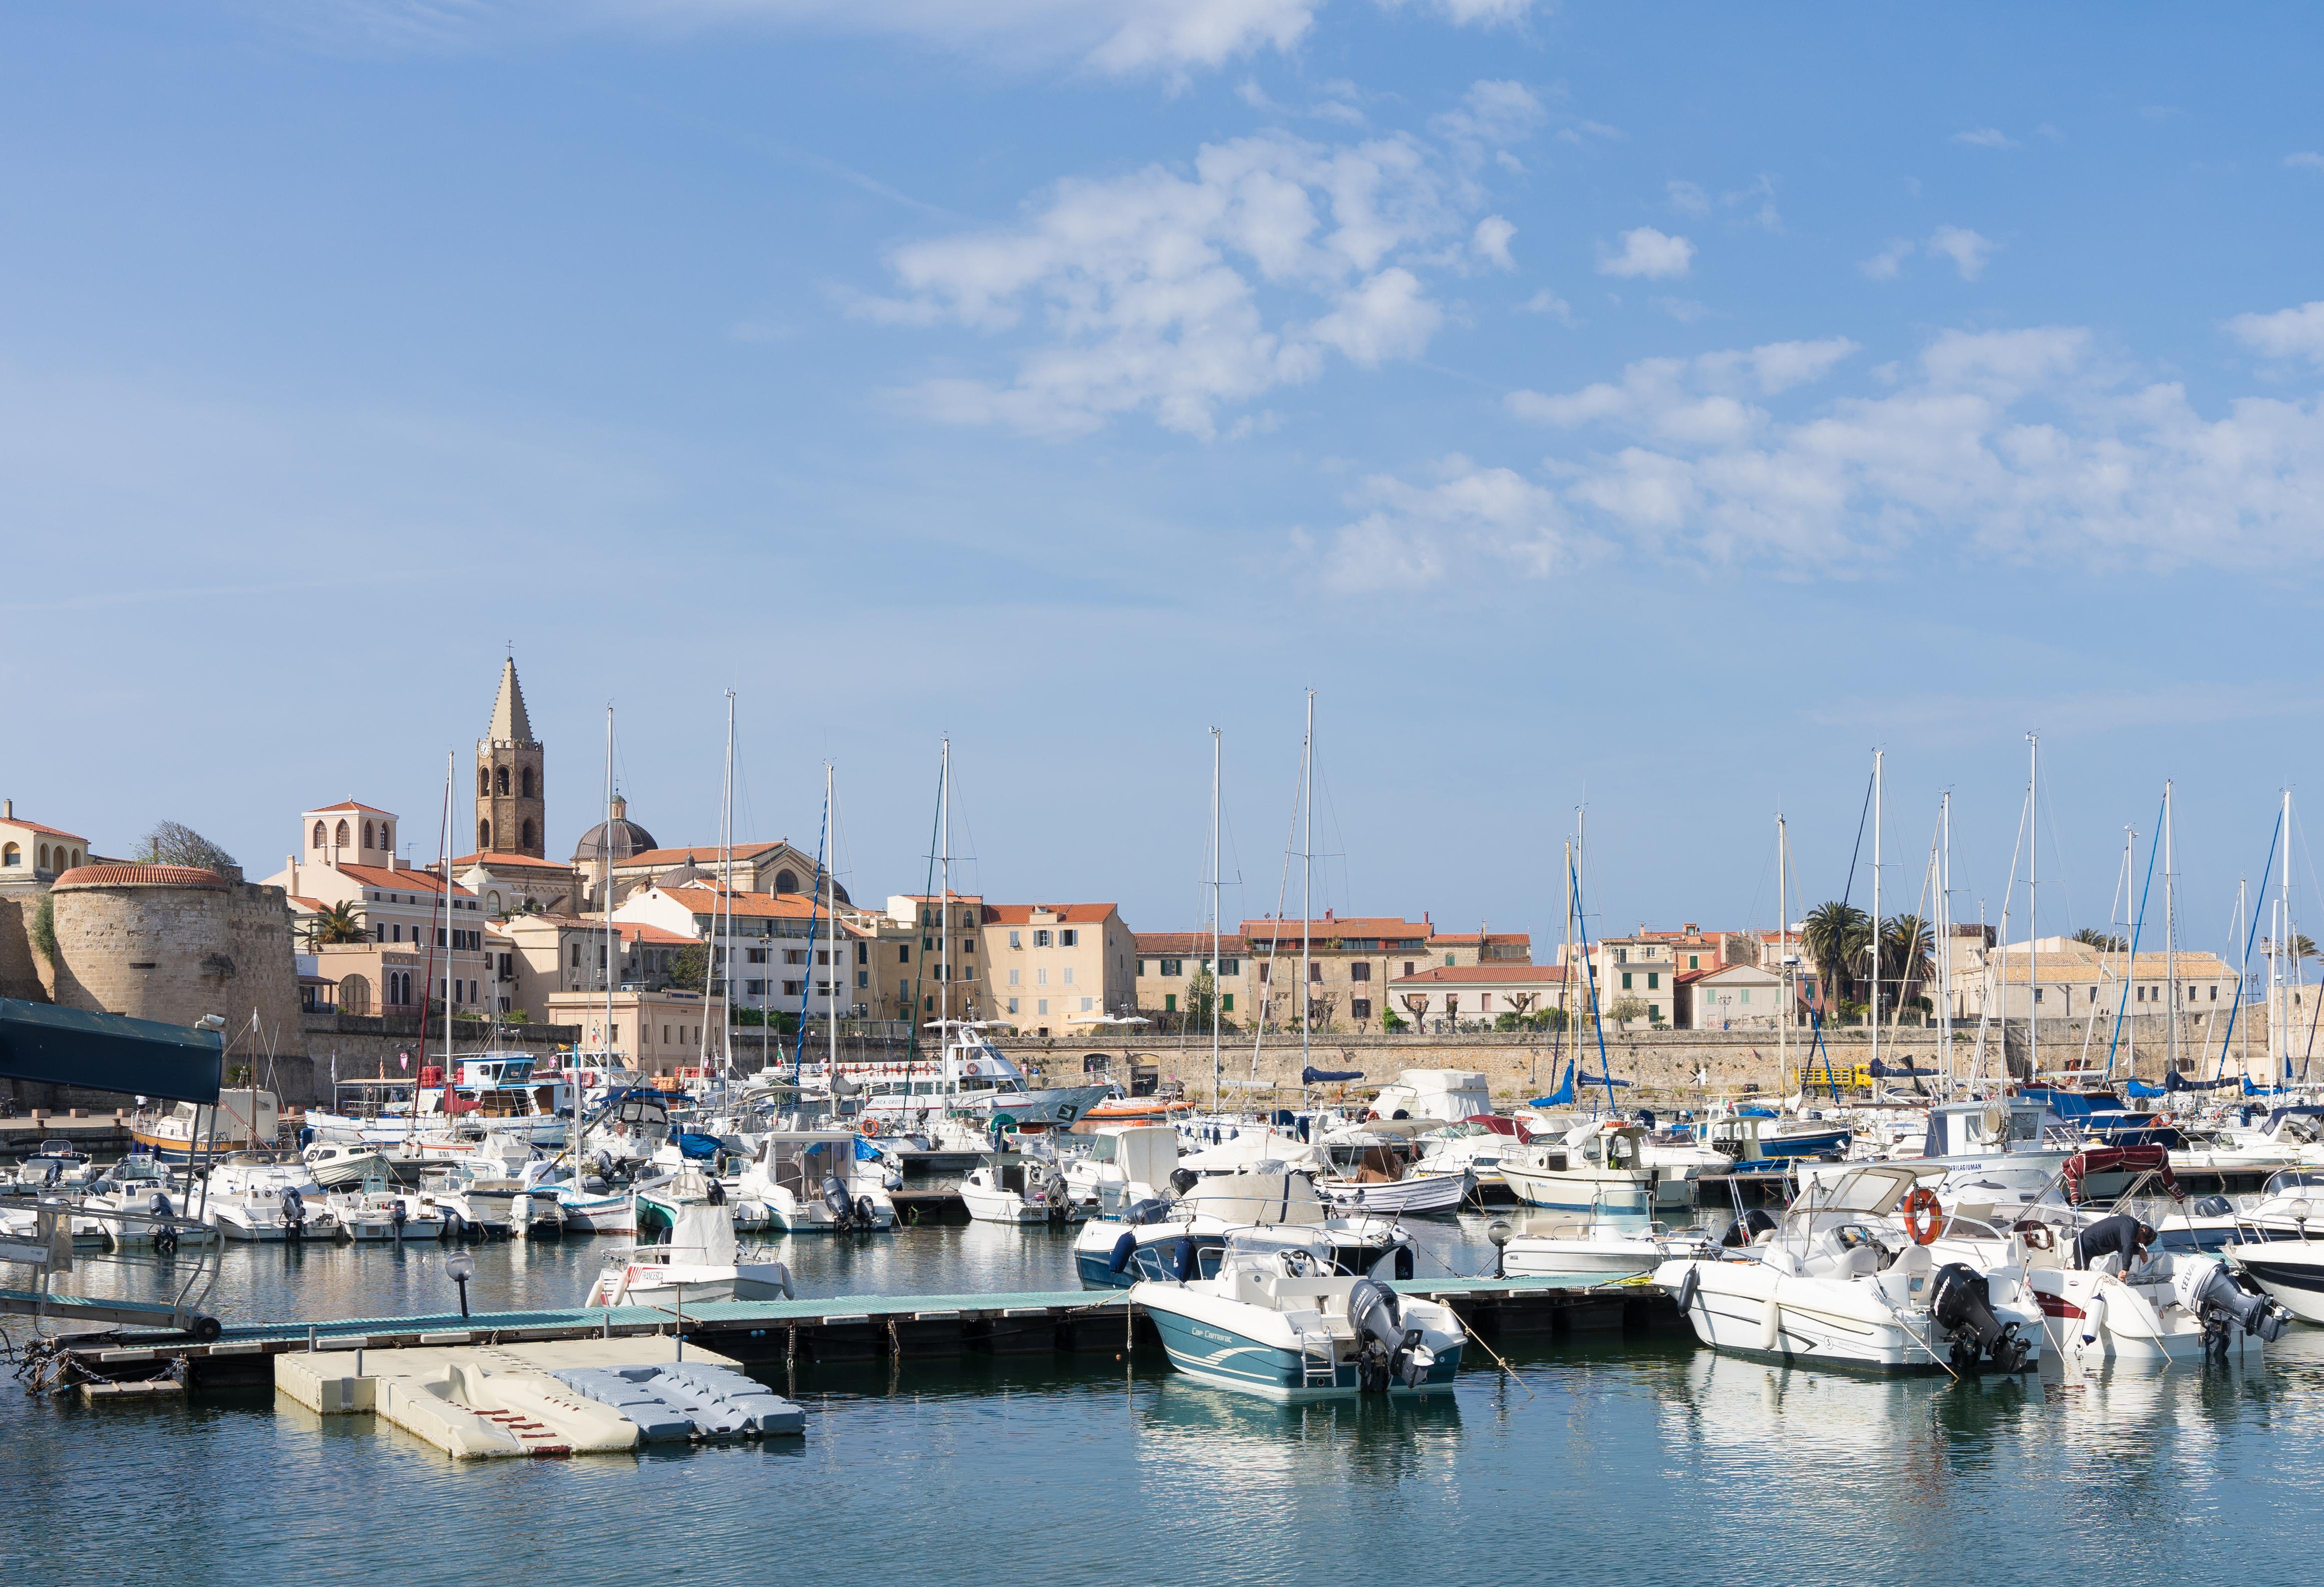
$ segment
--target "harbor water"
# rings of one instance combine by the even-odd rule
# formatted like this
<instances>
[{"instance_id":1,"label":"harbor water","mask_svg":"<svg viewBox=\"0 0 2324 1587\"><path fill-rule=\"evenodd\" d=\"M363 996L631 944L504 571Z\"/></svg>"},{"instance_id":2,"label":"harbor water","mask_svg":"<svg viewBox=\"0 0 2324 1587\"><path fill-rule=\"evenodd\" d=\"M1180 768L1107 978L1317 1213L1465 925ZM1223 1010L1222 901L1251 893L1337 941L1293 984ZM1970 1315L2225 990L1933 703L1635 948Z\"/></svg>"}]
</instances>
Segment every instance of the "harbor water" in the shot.
<instances>
[{"instance_id":1,"label":"harbor water","mask_svg":"<svg viewBox=\"0 0 2324 1587\"><path fill-rule=\"evenodd\" d=\"M9 1493L11 1580L88 1582L148 1574L201 1582L648 1581L755 1583L792 1579L1392 1582L1408 1579L1994 1582L2072 1577L2118 1582L2305 1579L2308 1528L2324 1478L2324 1330L2302 1328L2272 1349L2264 1366L2114 1371L2084 1379L1886 1380L1716 1357L1684 1335L1586 1334L1501 1347L1507 1371L1480 1351L1450 1395L1290 1408L1172 1378L1157 1351L816 1367L775 1381L809 1411L805 1439L560 1461L455 1463L400 1431L311 1417L268 1391L198 1392L187 1402L104 1407L0 1392L0 1489ZM1041 1228L922 1226L872 1242L797 1239L778 1246L806 1294L892 1294L1074 1288L1067 1236ZM457 1303L439 1246L229 1249L215 1309L233 1320L438 1312ZM475 1247L477 1308L576 1304L614 1243L577 1239ZM1425 1220L1424 1269L1488 1270L1482 1219ZM89 1264L76 1288L152 1293L152 1270Z\"/></svg>"}]
</instances>

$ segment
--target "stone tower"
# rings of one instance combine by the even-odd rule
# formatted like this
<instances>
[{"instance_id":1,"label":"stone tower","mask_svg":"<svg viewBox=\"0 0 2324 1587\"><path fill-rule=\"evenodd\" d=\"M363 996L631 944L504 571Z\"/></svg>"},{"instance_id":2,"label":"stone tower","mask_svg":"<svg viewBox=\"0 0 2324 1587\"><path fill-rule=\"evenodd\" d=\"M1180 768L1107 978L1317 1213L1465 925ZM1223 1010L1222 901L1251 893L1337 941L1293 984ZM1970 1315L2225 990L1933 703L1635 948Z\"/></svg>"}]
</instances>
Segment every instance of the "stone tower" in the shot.
<instances>
[{"instance_id":1,"label":"stone tower","mask_svg":"<svg viewBox=\"0 0 2324 1587\"><path fill-rule=\"evenodd\" d=\"M478 741L476 763L475 836L477 851L545 857L545 779L543 747L534 738L512 656L504 665L487 737Z\"/></svg>"}]
</instances>

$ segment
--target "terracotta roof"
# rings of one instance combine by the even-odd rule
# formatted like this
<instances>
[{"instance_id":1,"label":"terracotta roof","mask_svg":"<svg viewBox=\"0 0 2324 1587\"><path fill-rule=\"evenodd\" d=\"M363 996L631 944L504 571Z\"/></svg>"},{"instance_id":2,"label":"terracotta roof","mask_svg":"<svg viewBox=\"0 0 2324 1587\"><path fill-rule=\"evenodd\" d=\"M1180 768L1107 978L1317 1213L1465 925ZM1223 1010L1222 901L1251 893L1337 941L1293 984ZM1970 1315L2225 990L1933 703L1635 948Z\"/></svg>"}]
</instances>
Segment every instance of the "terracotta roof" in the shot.
<instances>
[{"instance_id":1,"label":"terracotta roof","mask_svg":"<svg viewBox=\"0 0 2324 1587\"><path fill-rule=\"evenodd\" d=\"M393 813L349 800L335 804L317 808L305 813L315 814L347 812L356 812L390 816Z\"/></svg>"},{"instance_id":2,"label":"terracotta roof","mask_svg":"<svg viewBox=\"0 0 2324 1587\"><path fill-rule=\"evenodd\" d=\"M201 868L161 865L107 864L76 867L62 873L52 885L56 890L83 887L135 885L167 886L225 890L228 885L217 872Z\"/></svg>"},{"instance_id":3,"label":"terracotta roof","mask_svg":"<svg viewBox=\"0 0 2324 1587\"><path fill-rule=\"evenodd\" d=\"M1336 917L1329 915L1309 921L1314 940L1352 938L1367 939L1427 940L1434 929L1426 921L1412 922L1395 917ZM1295 942L1301 940L1303 922L1296 918L1244 920L1240 927L1242 936L1257 949L1278 939Z\"/></svg>"},{"instance_id":4,"label":"terracotta roof","mask_svg":"<svg viewBox=\"0 0 2324 1587\"><path fill-rule=\"evenodd\" d=\"M1085 925L1101 923L1118 908L1114 903L1076 903L1069 904L985 905L982 913L984 922L990 924L1021 925L1032 923L1032 916L1036 910L1053 914L1056 924Z\"/></svg>"},{"instance_id":5,"label":"terracotta roof","mask_svg":"<svg viewBox=\"0 0 2324 1587\"><path fill-rule=\"evenodd\" d=\"M315 899L295 894L289 894L288 901L290 904L315 913L326 913L331 906Z\"/></svg>"},{"instance_id":6,"label":"terracotta roof","mask_svg":"<svg viewBox=\"0 0 2324 1587\"><path fill-rule=\"evenodd\" d=\"M688 863L698 864L720 862L726 852L718 845L699 846L654 849L638 852L615 861L615 869L657 866L667 867ZM734 845L732 857L738 862L750 861L788 845L786 840L779 839L767 842Z\"/></svg>"},{"instance_id":7,"label":"terracotta roof","mask_svg":"<svg viewBox=\"0 0 2324 1587\"><path fill-rule=\"evenodd\" d=\"M1391 985L1416 983L1483 984L1525 984L1539 982L1561 982L1566 977L1563 966L1501 963L1472 966L1437 967L1406 977L1391 977Z\"/></svg>"},{"instance_id":8,"label":"terracotta roof","mask_svg":"<svg viewBox=\"0 0 2324 1587\"><path fill-rule=\"evenodd\" d=\"M1212 936L1207 931L1133 934L1137 950L1141 956L1206 957L1212 949ZM1218 950L1222 957L1243 955L1247 950L1244 940L1231 931L1220 936Z\"/></svg>"},{"instance_id":9,"label":"terracotta roof","mask_svg":"<svg viewBox=\"0 0 2324 1587\"><path fill-rule=\"evenodd\" d=\"M1530 933L1517 932L1513 933L1482 933L1482 945L1523 945L1530 949ZM1452 945L1478 943L1481 934L1473 932L1459 933L1438 932L1431 935L1429 940L1432 945Z\"/></svg>"},{"instance_id":10,"label":"terracotta roof","mask_svg":"<svg viewBox=\"0 0 2324 1587\"><path fill-rule=\"evenodd\" d=\"M540 868L569 874L575 869L571 863L527 855L495 851L482 851L455 858L449 862L456 867L480 864L493 868Z\"/></svg>"},{"instance_id":11,"label":"terracotta roof","mask_svg":"<svg viewBox=\"0 0 2324 1587\"><path fill-rule=\"evenodd\" d=\"M89 840L80 835L13 816L4 818L6 823L37 834L56 838L68 838L85 844Z\"/></svg>"},{"instance_id":12,"label":"terracotta roof","mask_svg":"<svg viewBox=\"0 0 2324 1587\"><path fill-rule=\"evenodd\" d=\"M820 901L803 894L766 894L734 891L723 893L715 887L682 887L653 890L700 915L732 913L741 917L806 919L823 913Z\"/></svg>"},{"instance_id":13,"label":"terracotta roof","mask_svg":"<svg viewBox=\"0 0 2324 1587\"><path fill-rule=\"evenodd\" d=\"M335 868L341 874L365 886L392 891L404 889L431 894L444 885L432 871L405 868L389 869L385 867L351 865L340 862ZM475 894L455 882L450 888L452 897L473 898Z\"/></svg>"},{"instance_id":14,"label":"terracotta roof","mask_svg":"<svg viewBox=\"0 0 2324 1587\"><path fill-rule=\"evenodd\" d=\"M613 929L622 940L630 943L691 944L699 940L689 934L642 922L629 922L615 921Z\"/></svg>"}]
</instances>

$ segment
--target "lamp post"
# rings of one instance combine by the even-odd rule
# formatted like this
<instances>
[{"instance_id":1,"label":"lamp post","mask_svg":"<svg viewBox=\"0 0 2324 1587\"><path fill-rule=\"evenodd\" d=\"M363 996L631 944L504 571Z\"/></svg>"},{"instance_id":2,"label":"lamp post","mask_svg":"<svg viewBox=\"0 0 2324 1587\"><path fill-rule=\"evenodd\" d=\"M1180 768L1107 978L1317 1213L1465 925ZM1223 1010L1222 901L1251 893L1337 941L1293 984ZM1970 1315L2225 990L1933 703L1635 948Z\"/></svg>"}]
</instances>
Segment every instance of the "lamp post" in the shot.
<instances>
[{"instance_id":1,"label":"lamp post","mask_svg":"<svg viewBox=\"0 0 2324 1587\"><path fill-rule=\"evenodd\" d=\"M447 1260L446 1268L448 1274L458 1288L461 1315L465 1320L471 1316L466 1290L466 1286L474 1275L475 1262L472 1255L464 1251L456 1252Z\"/></svg>"}]
</instances>

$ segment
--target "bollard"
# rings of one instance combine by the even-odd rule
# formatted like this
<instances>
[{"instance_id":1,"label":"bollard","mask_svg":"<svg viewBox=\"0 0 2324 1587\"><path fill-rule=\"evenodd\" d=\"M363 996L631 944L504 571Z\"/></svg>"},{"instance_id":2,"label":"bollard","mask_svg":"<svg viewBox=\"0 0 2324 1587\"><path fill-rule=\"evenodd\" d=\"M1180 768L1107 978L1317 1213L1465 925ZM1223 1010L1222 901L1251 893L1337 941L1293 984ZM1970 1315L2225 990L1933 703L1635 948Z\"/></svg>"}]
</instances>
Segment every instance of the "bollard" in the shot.
<instances>
[{"instance_id":1,"label":"bollard","mask_svg":"<svg viewBox=\"0 0 2324 1587\"><path fill-rule=\"evenodd\" d=\"M318 1348L318 1330L316 1325L310 1324L309 1331L308 1348L309 1353L315 1353Z\"/></svg>"}]
</instances>

